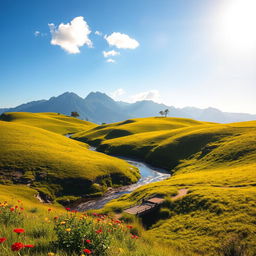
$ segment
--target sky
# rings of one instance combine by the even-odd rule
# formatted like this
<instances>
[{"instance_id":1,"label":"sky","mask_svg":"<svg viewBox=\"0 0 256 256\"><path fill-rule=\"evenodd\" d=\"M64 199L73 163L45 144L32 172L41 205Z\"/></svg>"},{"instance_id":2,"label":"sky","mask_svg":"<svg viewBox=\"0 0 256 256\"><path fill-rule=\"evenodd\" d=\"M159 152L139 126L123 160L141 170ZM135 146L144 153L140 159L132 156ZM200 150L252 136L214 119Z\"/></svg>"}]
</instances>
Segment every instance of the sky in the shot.
<instances>
[{"instance_id":1,"label":"sky","mask_svg":"<svg viewBox=\"0 0 256 256\"><path fill-rule=\"evenodd\" d=\"M49 98L70 91L84 97L92 91L102 91L117 100L132 102L140 100L152 100L172 106L178 107L193 106L201 108L214 107L226 112L244 112L256 114L256 11L256 0L83 0L0 0L0 7L0 108L11 107L30 101Z\"/></svg>"}]
</instances>

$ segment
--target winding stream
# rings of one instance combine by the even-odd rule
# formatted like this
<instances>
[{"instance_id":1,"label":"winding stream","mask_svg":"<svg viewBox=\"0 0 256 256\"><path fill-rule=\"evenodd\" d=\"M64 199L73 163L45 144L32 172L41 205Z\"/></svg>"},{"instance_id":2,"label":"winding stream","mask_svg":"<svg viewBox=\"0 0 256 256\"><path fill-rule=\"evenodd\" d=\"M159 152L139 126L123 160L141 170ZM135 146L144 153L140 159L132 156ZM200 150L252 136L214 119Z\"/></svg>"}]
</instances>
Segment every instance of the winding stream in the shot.
<instances>
[{"instance_id":1,"label":"winding stream","mask_svg":"<svg viewBox=\"0 0 256 256\"><path fill-rule=\"evenodd\" d=\"M83 211L91 209L99 209L103 207L107 203L112 200L120 197L125 194L131 193L134 190L143 185L145 185L154 182L160 181L166 179L170 177L170 174L165 170L159 168L153 167L145 163L128 158L115 156L126 161L130 164L138 168L140 172L141 176L137 183L130 185L124 186L117 188L110 188L103 196L99 198L86 201L79 204L72 208L75 210L79 211ZM96 147L90 147L89 149L91 150L96 151ZM66 135L67 137L71 137L71 133L70 135Z\"/></svg>"}]
</instances>

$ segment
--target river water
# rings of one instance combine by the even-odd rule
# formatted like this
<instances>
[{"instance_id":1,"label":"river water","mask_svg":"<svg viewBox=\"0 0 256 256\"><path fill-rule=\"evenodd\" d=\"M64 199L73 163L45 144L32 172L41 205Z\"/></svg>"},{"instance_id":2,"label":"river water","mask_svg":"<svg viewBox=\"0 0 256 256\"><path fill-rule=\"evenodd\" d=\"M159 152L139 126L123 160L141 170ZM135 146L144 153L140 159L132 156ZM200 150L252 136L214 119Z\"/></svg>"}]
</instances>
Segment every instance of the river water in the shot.
<instances>
[{"instance_id":1,"label":"river water","mask_svg":"<svg viewBox=\"0 0 256 256\"><path fill-rule=\"evenodd\" d=\"M145 185L154 182L160 181L166 179L170 177L170 175L166 170L154 167L142 162L128 158L115 156L126 161L130 164L138 168L140 172L141 177L138 181L138 182L134 184L112 189L110 188L103 196L99 198L86 201L79 204L72 208L75 210L79 211L83 211L91 209L99 209L103 207L107 203L112 200L120 197L125 194L131 193L134 190L143 185ZM96 147L90 147L90 150L95 151L96 151ZM65 136L69 137L72 135L67 135Z\"/></svg>"}]
</instances>

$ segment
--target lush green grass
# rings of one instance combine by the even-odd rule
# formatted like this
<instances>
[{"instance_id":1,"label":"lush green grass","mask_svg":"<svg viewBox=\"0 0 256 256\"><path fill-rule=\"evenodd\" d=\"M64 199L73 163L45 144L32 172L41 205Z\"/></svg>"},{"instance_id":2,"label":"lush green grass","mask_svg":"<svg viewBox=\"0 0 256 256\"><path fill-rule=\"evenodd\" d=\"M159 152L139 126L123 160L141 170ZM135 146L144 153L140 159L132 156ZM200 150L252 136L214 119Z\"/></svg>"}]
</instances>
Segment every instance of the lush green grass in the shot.
<instances>
[{"instance_id":1,"label":"lush green grass","mask_svg":"<svg viewBox=\"0 0 256 256\"><path fill-rule=\"evenodd\" d=\"M256 198L256 121L228 124L221 124L198 122L186 119L166 118L146 118L144 119L134 119L132 123L114 124L102 126L83 132L74 135L73 138L93 144L98 144L98 149L109 154L115 154L136 157L150 163L170 170L174 175L167 180L151 184L141 187L132 193L111 202L105 207L104 211L109 212L123 209L140 202L144 198L153 195L161 195L166 197L166 201L155 219L155 224L149 228L145 235L155 239L161 243L166 243L173 247L180 248L182 247L189 251L205 255L217 255L220 249L231 239L235 237L236 245L243 244L247 246L247 255L254 255L256 251L256 230L255 226L256 206L255 202ZM189 194L176 201L172 201L171 197L181 188L189 188ZM121 138L115 131L129 130L130 134L123 134ZM152 124L150 129L146 130L142 129L144 122ZM173 124L173 126L163 128L162 122ZM178 120L181 125L176 127ZM109 136L110 132L116 136ZM126 128L133 124L132 128Z\"/></svg>"},{"instance_id":2,"label":"lush green grass","mask_svg":"<svg viewBox=\"0 0 256 256\"><path fill-rule=\"evenodd\" d=\"M71 117L62 114L50 113L36 113L16 112L5 113L0 116L0 120L5 121L13 122L19 124L27 125L45 129L56 133L63 134L73 133L90 129L96 126L96 124Z\"/></svg>"},{"instance_id":3,"label":"lush green grass","mask_svg":"<svg viewBox=\"0 0 256 256\"><path fill-rule=\"evenodd\" d=\"M23 185L0 185L0 236L8 239L0 245L0 255L8 256L17 255L17 252L12 252L10 248L14 242L21 242L25 244L33 244L35 247L31 249L23 249L20 251L21 255L28 255L45 256L52 252L56 256L79 256L81 254L69 253L59 248L52 243L57 240L57 236L54 230L55 223L59 221L64 218L66 223L73 215L80 219L84 215L77 213L67 213L67 211L58 205L40 203L34 196L38 192ZM179 256L183 255L191 256L191 254L180 253L166 246L161 245L149 238L146 239L142 237L141 228L134 227L131 232L135 229L140 238L133 240L129 234L129 230L125 224L114 224L116 220L107 219L98 223L98 216L93 218L88 216L87 219L93 221L96 231L100 226L103 230L112 227L112 232L109 232L110 245L107 251L107 256L119 255L122 256L142 256L146 255L153 256ZM18 216L15 222L4 224L2 217L6 210L12 215ZM12 231L16 228L24 228L25 234L17 235ZM9 209L16 206L18 207L13 213ZM63 229L70 228L67 223ZM19 210L21 206L24 210ZM20 211L20 215L15 213ZM71 238L69 242L74 242ZM68 232L65 237L68 238ZM3 202L7 201L7 205Z\"/></svg>"},{"instance_id":4,"label":"lush green grass","mask_svg":"<svg viewBox=\"0 0 256 256\"><path fill-rule=\"evenodd\" d=\"M51 197L67 195L72 195L79 196L104 192L103 191L109 186L128 184L136 181L139 176L137 169L130 165L126 162L100 153L88 150L87 145L70 139L58 134L43 129L14 122L10 122L0 121L0 171L2 183L6 183L10 180L16 183L24 183L28 184Z\"/></svg>"},{"instance_id":5,"label":"lush green grass","mask_svg":"<svg viewBox=\"0 0 256 256\"><path fill-rule=\"evenodd\" d=\"M223 253L224 249L231 248L230 240L234 239L236 248L240 243L246 245L247 255L256 255L256 230L255 226L256 208L256 121L230 124L216 124L178 118L154 118L134 119L112 124L92 127L76 124L67 116L67 131L59 121L55 114L38 114L47 116L46 120L41 117L35 118L29 117L13 118L10 122L0 121L0 145L6 145L0 148L0 167L3 184L9 181L31 183L31 188L20 185L0 185L0 200L16 201L19 197L24 203L27 218L23 225L27 230L36 229L27 235L30 243L41 244L34 255L45 255L50 248L50 242L56 238L53 232L53 223L46 221L46 230L41 232L44 228L38 220L48 218L47 206L40 204L34 196L38 190L48 193L52 196L92 194L104 191L107 185L134 182L138 177L136 170L121 160L88 150L86 144L70 139L56 133L62 134L80 131L71 137L77 140L97 145L99 150L112 154L136 157L155 165L168 169L174 174L167 180L143 186L131 193L109 203L103 211L112 214L142 201L142 199L154 195L163 195L166 199L158 214L154 218L155 224L151 225L147 231L142 232L141 227L137 226L137 230L143 238L138 240L135 248L124 240L114 239L108 255L179 255L169 248L183 249L182 255L233 255ZM180 188L188 188L190 193L174 202L172 198ZM2 236L13 238L12 227L3 228ZM62 212L61 208L57 204L51 206L53 214ZM35 238L35 234L42 234L41 238ZM49 115L54 115L53 122ZM133 218L123 215L128 220ZM62 256L68 256L61 252Z\"/></svg>"},{"instance_id":6,"label":"lush green grass","mask_svg":"<svg viewBox=\"0 0 256 256\"><path fill-rule=\"evenodd\" d=\"M125 121L112 124L98 126L91 129L87 131L83 131L78 133L73 136L74 139L80 140L86 142L88 141L96 145L103 141L135 134L144 133L161 130L162 131L167 131L171 129L185 128L186 127L195 126L203 124L203 122L188 119L174 118L172 119L168 118L164 118L156 117L154 118L146 118L130 119Z\"/></svg>"}]
</instances>

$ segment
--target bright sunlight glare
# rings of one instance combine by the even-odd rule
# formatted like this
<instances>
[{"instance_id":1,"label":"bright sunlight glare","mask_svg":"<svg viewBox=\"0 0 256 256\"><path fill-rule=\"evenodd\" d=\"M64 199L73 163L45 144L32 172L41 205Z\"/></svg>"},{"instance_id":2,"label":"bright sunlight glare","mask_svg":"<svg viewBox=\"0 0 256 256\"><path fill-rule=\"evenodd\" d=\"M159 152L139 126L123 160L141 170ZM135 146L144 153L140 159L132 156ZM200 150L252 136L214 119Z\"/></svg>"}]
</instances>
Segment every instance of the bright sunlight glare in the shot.
<instances>
[{"instance_id":1,"label":"bright sunlight glare","mask_svg":"<svg viewBox=\"0 0 256 256\"><path fill-rule=\"evenodd\" d=\"M226 3L220 14L219 32L221 32L220 38L226 49L240 53L256 53L256 0L230 0L224 3Z\"/></svg>"}]
</instances>

